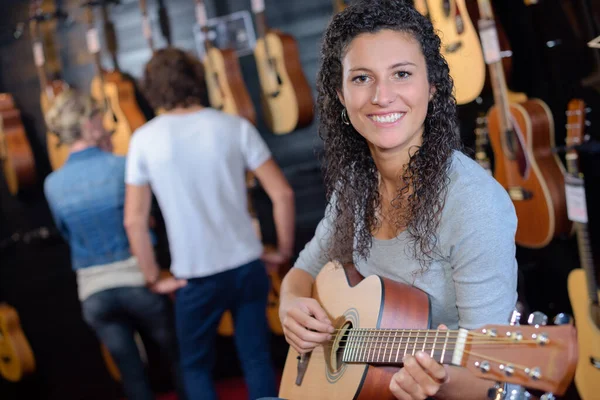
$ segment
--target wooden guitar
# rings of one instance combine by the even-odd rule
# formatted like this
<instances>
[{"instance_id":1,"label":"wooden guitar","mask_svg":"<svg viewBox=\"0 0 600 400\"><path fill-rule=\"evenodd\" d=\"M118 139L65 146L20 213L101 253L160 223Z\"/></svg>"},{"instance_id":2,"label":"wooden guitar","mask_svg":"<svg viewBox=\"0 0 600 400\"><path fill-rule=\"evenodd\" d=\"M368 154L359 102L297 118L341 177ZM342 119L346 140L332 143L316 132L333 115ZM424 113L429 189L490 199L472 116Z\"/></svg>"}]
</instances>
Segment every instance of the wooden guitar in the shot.
<instances>
[{"instance_id":1,"label":"wooden guitar","mask_svg":"<svg viewBox=\"0 0 600 400\"><path fill-rule=\"evenodd\" d=\"M5 303L0 303L0 374L7 380L14 382L18 382L25 376L34 372L36 367L33 353L28 341L23 332L20 323L19 317L17 311L11 306Z\"/></svg>"},{"instance_id":2,"label":"wooden guitar","mask_svg":"<svg viewBox=\"0 0 600 400\"><path fill-rule=\"evenodd\" d=\"M33 154L22 123L20 111L15 106L14 101L11 95L6 93L0 93L0 161L2 164L2 169L9 191L12 195L16 195L22 189L34 186L37 182L37 173Z\"/></svg>"},{"instance_id":3,"label":"wooden guitar","mask_svg":"<svg viewBox=\"0 0 600 400\"><path fill-rule=\"evenodd\" d=\"M413 287L373 275L364 278L350 265L343 267L335 263L328 263L317 276L312 295L326 311L336 330L331 341L300 357L294 349L289 350L282 377L279 397L291 400L311 398L332 400L353 399L395 399L388 388L392 375L399 370L404 355L414 355L416 351L425 351L441 363L464 367L480 378L515 384L560 395L564 393L572 380L577 362L576 330L572 325L552 326L537 326L487 325L476 330L433 330L429 328L430 308L427 294Z\"/></svg>"},{"instance_id":4,"label":"wooden guitar","mask_svg":"<svg viewBox=\"0 0 600 400\"><path fill-rule=\"evenodd\" d=\"M46 67L46 59L42 40L39 29L39 23L54 18L43 12L41 5L42 1L34 0L31 5L29 24L34 60L40 85L40 104L42 112L45 115L49 109L52 102L56 96L68 88L68 84L62 80L58 79L49 80L47 76ZM58 135L49 131L46 134L46 144L47 152L50 164L53 170L60 168L65 162L69 155L69 146L61 142Z\"/></svg>"},{"instance_id":5,"label":"wooden guitar","mask_svg":"<svg viewBox=\"0 0 600 400\"><path fill-rule=\"evenodd\" d=\"M82 5L86 7L86 17L88 28L86 35L88 51L93 55L96 70L96 74L91 83L91 96L104 107L104 126L112 135L113 153L120 155L127 155L130 138L134 131L144 124L146 120L137 103L134 84L121 73L116 56L116 35L114 26L110 20L107 7L109 2L114 2L114 0L102 0L100 1L90 1ZM105 41L114 66L112 71L105 70L102 66L100 55L101 46L97 31L95 27L93 9L95 5L100 5L104 26Z\"/></svg>"},{"instance_id":6,"label":"wooden guitar","mask_svg":"<svg viewBox=\"0 0 600 400\"><path fill-rule=\"evenodd\" d=\"M333 0L334 10L337 14L338 13L342 11L349 5L350 5L350 0Z\"/></svg>"},{"instance_id":7,"label":"wooden guitar","mask_svg":"<svg viewBox=\"0 0 600 400\"><path fill-rule=\"evenodd\" d=\"M494 177L508 192L514 204L519 222L516 234L516 242L523 247L540 248L545 246L556 236L571 233L572 223L568 220L564 187L564 167L552 149L555 145L553 116L549 108L542 100L532 99L518 104L510 103L508 99L492 9L488 0L479 0L481 19L479 23L480 32L492 83L495 105L488 111L488 121L489 137L494 154Z\"/></svg>"},{"instance_id":8,"label":"wooden guitar","mask_svg":"<svg viewBox=\"0 0 600 400\"><path fill-rule=\"evenodd\" d=\"M435 29L441 32L440 36L442 43L441 51L449 66L451 76L454 82L456 102L460 105L469 103L477 98L482 91L486 80L486 69L481 46L477 32L471 20L464 0L415 0L414 4L416 9L431 20Z\"/></svg>"},{"instance_id":9,"label":"wooden guitar","mask_svg":"<svg viewBox=\"0 0 600 400\"><path fill-rule=\"evenodd\" d=\"M575 381L580 397L584 400L589 400L597 398L600 391L600 294L596 282L594 263L587 225L587 213L583 213L582 207L577 207L584 215L573 215L578 244L581 267L572 270L568 278L568 290L577 328L579 351L579 359L575 376ZM567 148L574 146L581 145L584 141L586 107L584 102L579 99L573 99L568 103L567 120L567 136L566 140ZM585 200L585 194L583 190L583 176L580 171L578 163L578 152L574 149L570 149L566 156L568 172L570 176L567 180L577 191L577 187Z\"/></svg>"},{"instance_id":10,"label":"wooden guitar","mask_svg":"<svg viewBox=\"0 0 600 400\"><path fill-rule=\"evenodd\" d=\"M212 107L227 113L241 116L256 126L256 113L254 107L242 76L238 58L234 49L219 49L212 44L207 26L207 15L205 6L203 0L195 0L196 4L196 18L197 22L204 34L204 54L203 61L205 72L205 76L208 93L209 101Z\"/></svg>"},{"instance_id":11,"label":"wooden guitar","mask_svg":"<svg viewBox=\"0 0 600 400\"><path fill-rule=\"evenodd\" d=\"M493 175L492 167L491 166L491 162L488 156L488 148L489 144L487 123L487 119L485 115L481 115L476 119L475 138L475 159L479 165L483 167L490 175Z\"/></svg>"},{"instance_id":12,"label":"wooden guitar","mask_svg":"<svg viewBox=\"0 0 600 400\"><path fill-rule=\"evenodd\" d=\"M258 34L254 54L259 76L263 114L264 120L271 131L276 134L287 134L296 129L307 126L312 122L314 114L314 104L311 89L307 81L301 66L296 40L290 35L274 29L269 29L266 21L264 0L252 0L252 10L255 15Z\"/></svg>"}]
</instances>

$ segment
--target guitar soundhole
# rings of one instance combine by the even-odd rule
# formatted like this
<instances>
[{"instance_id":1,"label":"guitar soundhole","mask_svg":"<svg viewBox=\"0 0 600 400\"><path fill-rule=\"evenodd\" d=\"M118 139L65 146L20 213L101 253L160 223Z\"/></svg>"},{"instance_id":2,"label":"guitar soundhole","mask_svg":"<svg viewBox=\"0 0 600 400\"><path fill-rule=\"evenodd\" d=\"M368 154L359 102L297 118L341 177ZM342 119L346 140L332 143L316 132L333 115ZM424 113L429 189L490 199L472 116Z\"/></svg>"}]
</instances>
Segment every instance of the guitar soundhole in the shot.
<instances>
[{"instance_id":1,"label":"guitar soundhole","mask_svg":"<svg viewBox=\"0 0 600 400\"><path fill-rule=\"evenodd\" d=\"M337 336L335 337L332 350L332 361L331 363L332 373L336 373L340 371L343 366L344 362L343 357L346 346L348 342L348 338L349 332L352 328L352 322L348 321L340 328Z\"/></svg>"}]
</instances>

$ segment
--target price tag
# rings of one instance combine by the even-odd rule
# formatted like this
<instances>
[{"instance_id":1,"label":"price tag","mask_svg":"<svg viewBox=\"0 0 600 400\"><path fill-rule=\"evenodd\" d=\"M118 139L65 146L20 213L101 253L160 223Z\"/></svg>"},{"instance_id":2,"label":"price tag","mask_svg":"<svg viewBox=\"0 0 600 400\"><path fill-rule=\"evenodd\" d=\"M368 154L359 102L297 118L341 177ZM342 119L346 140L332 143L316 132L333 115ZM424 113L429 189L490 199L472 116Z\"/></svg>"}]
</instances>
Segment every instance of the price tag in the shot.
<instances>
[{"instance_id":1,"label":"price tag","mask_svg":"<svg viewBox=\"0 0 600 400\"><path fill-rule=\"evenodd\" d=\"M152 31L151 24L150 20L147 15L144 15L142 21L142 26L143 34L145 38L150 39L152 36Z\"/></svg>"},{"instance_id":2,"label":"price tag","mask_svg":"<svg viewBox=\"0 0 600 400\"><path fill-rule=\"evenodd\" d=\"M501 53L496 29L494 21L489 20L480 20L479 23L480 36L483 49L484 57L486 64L492 64L497 62L501 60Z\"/></svg>"},{"instance_id":3,"label":"price tag","mask_svg":"<svg viewBox=\"0 0 600 400\"><path fill-rule=\"evenodd\" d=\"M583 180L579 178L568 175L565 178L565 183L568 219L574 222L587 223L588 219L586 200L584 185Z\"/></svg>"},{"instance_id":4,"label":"price tag","mask_svg":"<svg viewBox=\"0 0 600 400\"><path fill-rule=\"evenodd\" d=\"M88 51L93 54L98 53L100 50L100 46L98 34L96 28L90 28L86 33L86 41L87 43Z\"/></svg>"},{"instance_id":5,"label":"price tag","mask_svg":"<svg viewBox=\"0 0 600 400\"><path fill-rule=\"evenodd\" d=\"M204 5L199 3L200 4L197 4L195 9L196 13L196 19L198 24L202 27L206 26L207 22L207 16L206 9Z\"/></svg>"},{"instance_id":6,"label":"price tag","mask_svg":"<svg viewBox=\"0 0 600 400\"><path fill-rule=\"evenodd\" d=\"M38 41L37 41L33 43L33 53L35 65L38 67L44 66L45 62L45 60L42 43Z\"/></svg>"},{"instance_id":7,"label":"price tag","mask_svg":"<svg viewBox=\"0 0 600 400\"><path fill-rule=\"evenodd\" d=\"M264 1L265 0L252 0L251 2L252 6L252 10L254 13L258 13L263 12L265 8Z\"/></svg>"}]
</instances>

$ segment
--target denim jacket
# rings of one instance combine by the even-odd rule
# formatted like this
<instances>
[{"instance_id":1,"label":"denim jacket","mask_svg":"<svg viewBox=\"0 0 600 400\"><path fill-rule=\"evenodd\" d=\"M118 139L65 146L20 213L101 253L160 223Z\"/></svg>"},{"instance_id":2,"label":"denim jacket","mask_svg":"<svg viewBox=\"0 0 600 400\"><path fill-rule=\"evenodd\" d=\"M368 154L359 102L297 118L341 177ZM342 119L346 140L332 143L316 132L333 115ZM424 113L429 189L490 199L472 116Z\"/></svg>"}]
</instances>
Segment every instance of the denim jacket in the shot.
<instances>
[{"instance_id":1,"label":"denim jacket","mask_svg":"<svg viewBox=\"0 0 600 400\"><path fill-rule=\"evenodd\" d=\"M44 182L44 192L58 229L70 246L72 266L73 270L98 265L102 265L126 259L131 256L129 244L123 224L125 185L124 181L125 167L125 158L103 151L96 147L92 147L71 154L63 167L50 174Z\"/></svg>"}]
</instances>

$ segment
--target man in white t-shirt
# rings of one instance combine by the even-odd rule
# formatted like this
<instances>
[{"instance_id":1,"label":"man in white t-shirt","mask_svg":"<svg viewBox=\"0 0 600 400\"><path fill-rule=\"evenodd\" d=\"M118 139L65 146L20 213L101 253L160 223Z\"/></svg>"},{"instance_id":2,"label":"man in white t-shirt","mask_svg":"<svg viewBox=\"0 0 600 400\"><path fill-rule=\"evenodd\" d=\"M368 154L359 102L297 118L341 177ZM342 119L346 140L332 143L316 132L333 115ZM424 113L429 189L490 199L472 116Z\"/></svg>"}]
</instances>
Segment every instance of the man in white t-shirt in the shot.
<instances>
[{"instance_id":1,"label":"man in white t-shirt","mask_svg":"<svg viewBox=\"0 0 600 400\"><path fill-rule=\"evenodd\" d=\"M292 256L294 237L294 199L292 190L257 130L244 119L202 106L205 95L204 75L201 64L194 58L178 49L169 48L157 51L145 69L145 90L154 108L166 111L137 130L132 138L127 158L126 181L125 224L133 252L137 257L149 287L161 292L176 291L176 324L185 386L189 399L217 399L212 379L217 329L224 310L230 309L234 319L235 341L251 399L276 394L275 378L271 360L268 324L265 319L269 282L263 262L284 263ZM252 171L272 201L278 244L277 252L265 254L248 212L245 174L247 170ZM151 191L155 194L165 220L172 261L171 266L172 277L160 279L159 268L154 256L147 227L151 204Z\"/></svg>"}]
</instances>

